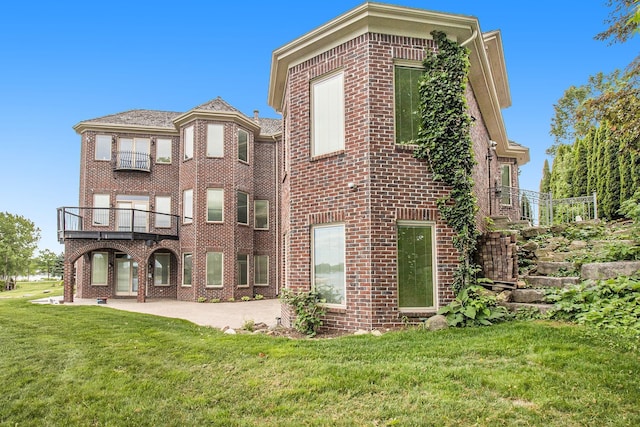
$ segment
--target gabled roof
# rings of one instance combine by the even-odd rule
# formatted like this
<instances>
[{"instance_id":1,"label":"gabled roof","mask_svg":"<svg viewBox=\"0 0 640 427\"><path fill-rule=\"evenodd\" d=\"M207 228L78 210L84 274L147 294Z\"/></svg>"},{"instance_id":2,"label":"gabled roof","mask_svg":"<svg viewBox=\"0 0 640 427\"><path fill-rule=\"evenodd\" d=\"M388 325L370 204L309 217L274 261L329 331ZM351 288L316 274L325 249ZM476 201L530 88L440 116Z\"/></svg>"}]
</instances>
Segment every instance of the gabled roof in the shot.
<instances>
[{"instance_id":1,"label":"gabled roof","mask_svg":"<svg viewBox=\"0 0 640 427\"><path fill-rule=\"evenodd\" d=\"M187 112L176 117L173 122L177 128L191 121L199 118L213 120L219 120L232 121L237 123L248 129L252 129L256 137L260 132L260 128L258 124L240 111L226 102L220 96L192 109Z\"/></svg>"}]
</instances>

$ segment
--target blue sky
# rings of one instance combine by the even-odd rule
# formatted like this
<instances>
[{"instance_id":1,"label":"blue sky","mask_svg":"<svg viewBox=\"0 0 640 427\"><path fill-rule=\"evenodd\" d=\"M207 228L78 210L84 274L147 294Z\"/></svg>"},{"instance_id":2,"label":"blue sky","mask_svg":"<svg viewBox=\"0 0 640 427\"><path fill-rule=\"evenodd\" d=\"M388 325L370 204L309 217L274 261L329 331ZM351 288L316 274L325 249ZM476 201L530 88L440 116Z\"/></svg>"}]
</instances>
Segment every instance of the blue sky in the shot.
<instances>
[{"instance_id":1,"label":"blue sky","mask_svg":"<svg viewBox=\"0 0 640 427\"><path fill-rule=\"evenodd\" d=\"M64 250L56 241L56 207L78 205L80 138L71 127L81 121L135 108L184 112L219 95L249 116L257 108L264 117L279 117L266 103L272 51L363 2L358 0L228 2L187 0L177 3L147 1L63 2L8 2L0 15L0 116L2 159L0 170L0 210L25 216L41 229L40 249ZM568 86L585 84L589 75L626 66L640 50L640 36L623 45L608 46L592 37L605 28L604 21L609 13L604 0L576 2L540 0L535 2L467 0L396 0L391 4L476 16L483 31L501 29L513 106L503 111L509 138L529 147L532 161L521 169L521 187L537 191L546 148L553 142L548 133L554 105Z\"/></svg>"}]
</instances>

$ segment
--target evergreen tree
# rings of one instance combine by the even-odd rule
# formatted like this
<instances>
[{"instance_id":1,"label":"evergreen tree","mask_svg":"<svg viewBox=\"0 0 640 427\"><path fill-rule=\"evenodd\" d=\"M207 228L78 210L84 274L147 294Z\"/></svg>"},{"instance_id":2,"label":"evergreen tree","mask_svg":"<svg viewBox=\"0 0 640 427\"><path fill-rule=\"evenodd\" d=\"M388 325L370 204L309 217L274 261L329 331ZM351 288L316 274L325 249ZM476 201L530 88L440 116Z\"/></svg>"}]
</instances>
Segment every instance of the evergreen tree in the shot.
<instances>
[{"instance_id":1,"label":"evergreen tree","mask_svg":"<svg viewBox=\"0 0 640 427\"><path fill-rule=\"evenodd\" d=\"M543 193L548 193L550 190L550 186L551 174L549 166L549 163L547 159L545 159L544 162L542 174L542 178L540 184L540 192Z\"/></svg>"},{"instance_id":2,"label":"evergreen tree","mask_svg":"<svg viewBox=\"0 0 640 427\"><path fill-rule=\"evenodd\" d=\"M619 203L621 204L632 196L635 190L633 180L633 165L634 159L630 152L624 153L626 144L620 140L619 147L619 154L618 159L619 165L620 187L620 198Z\"/></svg>"},{"instance_id":3,"label":"evergreen tree","mask_svg":"<svg viewBox=\"0 0 640 427\"><path fill-rule=\"evenodd\" d=\"M570 189L572 197L577 197L587 195L587 190L588 164L586 143L585 139L579 139L574 143L573 150L573 162L572 181L572 185Z\"/></svg>"},{"instance_id":4,"label":"evergreen tree","mask_svg":"<svg viewBox=\"0 0 640 427\"><path fill-rule=\"evenodd\" d=\"M619 157L619 149L620 145L618 140L614 139L610 133L608 133L607 144L606 159L605 161L607 165L606 178L606 196L607 204L605 207L605 213L607 214L607 218L614 219L619 217L618 211L620 207L620 180Z\"/></svg>"},{"instance_id":5,"label":"evergreen tree","mask_svg":"<svg viewBox=\"0 0 640 427\"><path fill-rule=\"evenodd\" d=\"M600 126L597 132L594 147L596 152L595 175L595 192L596 190L600 216L607 218L604 208L608 203L606 192L607 186L606 180L607 174L606 155L605 157L606 149L606 126Z\"/></svg>"}]
</instances>

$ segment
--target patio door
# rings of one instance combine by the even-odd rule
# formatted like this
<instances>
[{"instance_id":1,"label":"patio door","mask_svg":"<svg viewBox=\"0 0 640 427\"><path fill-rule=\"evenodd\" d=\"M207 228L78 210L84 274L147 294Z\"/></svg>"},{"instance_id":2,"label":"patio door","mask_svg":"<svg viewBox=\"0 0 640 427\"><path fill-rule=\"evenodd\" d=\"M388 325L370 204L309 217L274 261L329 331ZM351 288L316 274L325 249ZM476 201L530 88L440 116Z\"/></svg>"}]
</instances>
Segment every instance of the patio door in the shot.
<instances>
[{"instance_id":1,"label":"patio door","mask_svg":"<svg viewBox=\"0 0 640 427\"><path fill-rule=\"evenodd\" d=\"M117 196L117 217L118 231L148 232L148 218L149 202L147 196Z\"/></svg>"},{"instance_id":2,"label":"patio door","mask_svg":"<svg viewBox=\"0 0 640 427\"><path fill-rule=\"evenodd\" d=\"M138 263L134 261L131 257L125 254L116 254L116 295L121 296L133 296L137 295L138 289Z\"/></svg>"}]
</instances>

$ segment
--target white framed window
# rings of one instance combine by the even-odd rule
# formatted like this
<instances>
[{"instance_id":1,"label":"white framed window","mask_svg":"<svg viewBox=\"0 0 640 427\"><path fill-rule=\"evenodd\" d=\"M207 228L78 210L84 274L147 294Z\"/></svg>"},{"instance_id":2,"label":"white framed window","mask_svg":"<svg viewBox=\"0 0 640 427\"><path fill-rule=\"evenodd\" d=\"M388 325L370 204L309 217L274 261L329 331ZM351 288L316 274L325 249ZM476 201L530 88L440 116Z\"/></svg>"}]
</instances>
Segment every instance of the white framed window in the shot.
<instances>
[{"instance_id":1,"label":"white framed window","mask_svg":"<svg viewBox=\"0 0 640 427\"><path fill-rule=\"evenodd\" d=\"M434 223L416 221L399 221L397 225L397 278L399 310L414 311L435 310L437 301L436 270L435 229Z\"/></svg>"},{"instance_id":2,"label":"white framed window","mask_svg":"<svg viewBox=\"0 0 640 427\"><path fill-rule=\"evenodd\" d=\"M511 193L511 174L512 172L510 164L501 164L500 170L501 172L501 182L500 205L511 206L512 202Z\"/></svg>"},{"instance_id":3,"label":"white framed window","mask_svg":"<svg viewBox=\"0 0 640 427\"><path fill-rule=\"evenodd\" d=\"M221 252L206 252L206 275L207 279L206 286L209 287L223 287L223 276L224 254Z\"/></svg>"},{"instance_id":4,"label":"white framed window","mask_svg":"<svg viewBox=\"0 0 640 427\"><path fill-rule=\"evenodd\" d=\"M206 157L224 157L224 125L220 124L207 124L207 142Z\"/></svg>"},{"instance_id":5,"label":"white framed window","mask_svg":"<svg viewBox=\"0 0 640 427\"><path fill-rule=\"evenodd\" d=\"M311 87L311 101L312 105L311 118L312 133L311 148L311 153L312 157L339 151L344 149L344 134L345 130L344 105L344 81L343 72L324 77L312 82Z\"/></svg>"},{"instance_id":6,"label":"white framed window","mask_svg":"<svg viewBox=\"0 0 640 427\"><path fill-rule=\"evenodd\" d=\"M269 200L254 200L254 228L260 230L269 230Z\"/></svg>"},{"instance_id":7,"label":"white framed window","mask_svg":"<svg viewBox=\"0 0 640 427\"><path fill-rule=\"evenodd\" d=\"M156 163L163 164L171 164L172 160L172 140L164 138L158 138L156 141Z\"/></svg>"},{"instance_id":8,"label":"white framed window","mask_svg":"<svg viewBox=\"0 0 640 427\"><path fill-rule=\"evenodd\" d=\"M238 159L243 162L248 162L248 133L243 130L238 130L237 136L238 148Z\"/></svg>"},{"instance_id":9,"label":"white framed window","mask_svg":"<svg viewBox=\"0 0 640 427\"><path fill-rule=\"evenodd\" d=\"M254 255L254 286L269 286L269 255Z\"/></svg>"},{"instance_id":10,"label":"white framed window","mask_svg":"<svg viewBox=\"0 0 640 427\"><path fill-rule=\"evenodd\" d=\"M110 194L94 194L93 198L93 202L92 219L93 217L92 225L97 226L109 226L110 204Z\"/></svg>"},{"instance_id":11,"label":"white framed window","mask_svg":"<svg viewBox=\"0 0 640 427\"><path fill-rule=\"evenodd\" d=\"M154 286L168 286L170 283L170 253L156 253L154 256Z\"/></svg>"},{"instance_id":12,"label":"white framed window","mask_svg":"<svg viewBox=\"0 0 640 427\"><path fill-rule=\"evenodd\" d=\"M418 131L421 121L419 108L420 104L419 81L424 71L419 63L414 65L396 65L394 69L394 89L395 127L396 143L399 144L413 142L418 136Z\"/></svg>"},{"instance_id":13,"label":"white framed window","mask_svg":"<svg viewBox=\"0 0 640 427\"><path fill-rule=\"evenodd\" d=\"M207 222L223 222L224 202L224 190L217 188L207 188Z\"/></svg>"},{"instance_id":14,"label":"white framed window","mask_svg":"<svg viewBox=\"0 0 640 427\"><path fill-rule=\"evenodd\" d=\"M119 146L117 156L117 162L118 168L125 169L150 170L150 138L120 138L118 141Z\"/></svg>"},{"instance_id":15,"label":"white framed window","mask_svg":"<svg viewBox=\"0 0 640 427\"><path fill-rule=\"evenodd\" d=\"M239 191L237 193L237 222L240 224L248 225L249 214L248 195L249 194Z\"/></svg>"},{"instance_id":16,"label":"white framed window","mask_svg":"<svg viewBox=\"0 0 640 427\"><path fill-rule=\"evenodd\" d=\"M329 225L317 225L312 227L312 264L312 283L314 288L326 302L327 304L344 306L346 304L345 271L345 226L342 224L331 224Z\"/></svg>"},{"instance_id":17,"label":"white framed window","mask_svg":"<svg viewBox=\"0 0 640 427\"><path fill-rule=\"evenodd\" d=\"M91 284L98 286L106 286L108 279L108 252L93 252L91 259Z\"/></svg>"},{"instance_id":18,"label":"white framed window","mask_svg":"<svg viewBox=\"0 0 640 427\"><path fill-rule=\"evenodd\" d=\"M96 135L95 144L95 160L102 161L111 161L111 153L112 137L109 135Z\"/></svg>"},{"instance_id":19,"label":"white framed window","mask_svg":"<svg viewBox=\"0 0 640 427\"><path fill-rule=\"evenodd\" d=\"M238 286L243 287L248 287L248 255L244 254L238 254L237 257L238 281Z\"/></svg>"},{"instance_id":20,"label":"white framed window","mask_svg":"<svg viewBox=\"0 0 640 427\"><path fill-rule=\"evenodd\" d=\"M192 256L191 252L183 254L182 282L182 286L192 286L192 273L193 271Z\"/></svg>"},{"instance_id":21,"label":"white framed window","mask_svg":"<svg viewBox=\"0 0 640 427\"><path fill-rule=\"evenodd\" d=\"M189 224L193 222L193 189L188 189L183 191L183 224Z\"/></svg>"},{"instance_id":22,"label":"white framed window","mask_svg":"<svg viewBox=\"0 0 640 427\"><path fill-rule=\"evenodd\" d=\"M171 217L171 196L156 196L155 201L155 228L170 228L172 220Z\"/></svg>"},{"instance_id":23,"label":"white framed window","mask_svg":"<svg viewBox=\"0 0 640 427\"><path fill-rule=\"evenodd\" d=\"M194 155L194 128L192 125L184 128L184 160L192 159Z\"/></svg>"}]
</instances>

